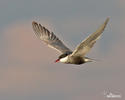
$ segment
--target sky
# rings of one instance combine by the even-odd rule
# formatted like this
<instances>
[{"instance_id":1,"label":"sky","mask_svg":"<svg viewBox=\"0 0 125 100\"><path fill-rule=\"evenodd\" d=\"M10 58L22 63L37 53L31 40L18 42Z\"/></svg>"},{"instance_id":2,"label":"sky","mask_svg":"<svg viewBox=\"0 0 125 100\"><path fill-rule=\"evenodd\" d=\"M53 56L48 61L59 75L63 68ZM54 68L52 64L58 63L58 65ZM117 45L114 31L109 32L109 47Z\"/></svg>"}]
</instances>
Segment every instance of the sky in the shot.
<instances>
[{"instance_id":1,"label":"sky","mask_svg":"<svg viewBox=\"0 0 125 100\"><path fill-rule=\"evenodd\" d=\"M85 100L93 100L91 99L100 100L107 100L105 93L109 93L118 94L122 97L118 100L124 100L125 89L124 88L125 81L124 77L125 63L124 59L125 55L124 53L125 49L125 35L124 31L125 21L125 0L0 0L0 100ZM91 58L97 59L99 61L80 65L70 65L59 63L54 63L54 62L60 54L56 51L48 47L41 41L36 37L32 29L32 21L36 21L55 33L67 46L73 50L78 44L90 34L96 31L97 28L104 22L107 17L110 17L110 20L106 28L101 37L94 46L87 56Z\"/></svg>"}]
</instances>

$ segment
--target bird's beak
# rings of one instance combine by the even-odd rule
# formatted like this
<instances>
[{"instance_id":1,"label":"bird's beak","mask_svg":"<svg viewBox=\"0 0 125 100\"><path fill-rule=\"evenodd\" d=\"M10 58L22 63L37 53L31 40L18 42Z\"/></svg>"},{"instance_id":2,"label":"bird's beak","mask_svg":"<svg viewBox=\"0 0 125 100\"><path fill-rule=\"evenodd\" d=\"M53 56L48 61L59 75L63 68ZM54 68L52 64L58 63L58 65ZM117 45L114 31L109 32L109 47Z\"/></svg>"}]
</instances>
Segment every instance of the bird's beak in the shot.
<instances>
[{"instance_id":1,"label":"bird's beak","mask_svg":"<svg viewBox=\"0 0 125 100\"><path fill-rule=\"evenodd\" d=\"M55 62L55 63L59 62L59 60L58 58Z\"/></svg>"}]
</instances>

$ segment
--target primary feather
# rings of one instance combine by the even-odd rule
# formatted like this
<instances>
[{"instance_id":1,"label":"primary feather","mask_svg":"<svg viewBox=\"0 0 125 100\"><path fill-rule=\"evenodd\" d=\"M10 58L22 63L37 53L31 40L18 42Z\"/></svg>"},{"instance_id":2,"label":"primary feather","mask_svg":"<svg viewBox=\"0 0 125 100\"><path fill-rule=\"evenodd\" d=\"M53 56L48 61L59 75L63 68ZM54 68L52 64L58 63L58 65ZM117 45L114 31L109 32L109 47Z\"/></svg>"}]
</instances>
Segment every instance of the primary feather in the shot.
<instances>
[{"instance_id":1,"label":"primary feather","mask_svg":"<svg viewBox=\"0 0 125 100\"><path fill-rule=\"evenodd\" d=\"M43 41L48 44L49 47L53 48L62 53L71 52L71 50L65 46L61 40L59 40L59 39L56 35L55 36L53 32L51 32L43 26L41 24L37 24L39 23L33 21L32 23L33 29L38 38L39 38Z\"/></svg>"},{"instance_id":2,"label":"primary feather","mask_svg":"<svg viewBox=\"0 0 125 100\"><path fill-rule=\"evenodd\" d=\"M82 43L79 44L81 45L78 45L71 55L72 56L83 56L90 51L90 50L96 42L97 38L98 40L104 30L109 20L109 18L107 18L103 24L98 28L96 32L95 32L89 36L84 40L83 39Z\"/></svg>"}]
</instances>

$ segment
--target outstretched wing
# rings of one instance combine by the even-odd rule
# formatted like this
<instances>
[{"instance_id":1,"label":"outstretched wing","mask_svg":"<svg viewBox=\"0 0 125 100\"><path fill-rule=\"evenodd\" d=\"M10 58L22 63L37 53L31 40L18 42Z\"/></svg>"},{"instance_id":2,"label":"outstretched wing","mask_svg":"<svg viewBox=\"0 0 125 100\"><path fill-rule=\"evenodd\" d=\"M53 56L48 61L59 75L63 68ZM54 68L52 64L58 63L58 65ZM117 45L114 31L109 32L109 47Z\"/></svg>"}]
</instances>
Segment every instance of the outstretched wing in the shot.
<instances>
[{"instance_id":1,"label":"outstretched wing","mask_svg":"<svg viewBox=\"0 0 125 100\"><path fill-rule=\"evenodd\" d=\"M109 20L109 18L107 18L105 22L103 23L105 24L103 24L98 28L96 32L95 32L89 36L84 40L83 40L81 44L77 46L77 47L73 52L71 55L72 56L83 56L87 53L88 53L90 49L91 49L96 42L97 38L98 40L100 36L104 30Z\"/></svg>"},{"instance_id":2,"label":"outstretched wing","mask_svg":"<svg viewBox=\"0 0 125 100\"><path fill-rule=\"evenodd\" d=\"M46 43L47 43L48 46L55 49L60 52L63 53L71 51L71 50L64 45L61 41L60 39L59 41L59 38L55 36L53 32L51 32L43 26L41 24L37 24L39 23L33 21L32 23L33 29L37 37L39 38Z\"/></svg>"}]
</instances>

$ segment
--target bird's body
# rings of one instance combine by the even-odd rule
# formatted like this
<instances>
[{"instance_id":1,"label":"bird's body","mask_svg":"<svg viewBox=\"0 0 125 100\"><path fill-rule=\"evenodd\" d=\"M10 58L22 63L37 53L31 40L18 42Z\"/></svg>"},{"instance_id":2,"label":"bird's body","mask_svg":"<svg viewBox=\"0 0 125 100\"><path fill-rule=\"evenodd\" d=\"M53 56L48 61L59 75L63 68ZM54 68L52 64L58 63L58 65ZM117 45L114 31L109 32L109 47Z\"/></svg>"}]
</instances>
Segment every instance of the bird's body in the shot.
<instances>
[{"instance_id":1,"label":"bird's body","mask_svg":"<svg viewBox=\"0 0 125 100\"><path fill-rule=\"evenodd\" d=\"M76 56L73 57L67 56L65 57L61 59L60 58L60 62L68 64L79 64L77 65L85 63L84 57Z\"/></svg>"},{"instance_id":2,"label":"bird's body","mask_svg":"<svg viewBox=\"0 0 125 100\"><path fill-rule=\"evenodd\" d=\"M67 53L63 54L58 57L60 58L55 61L58 62L58 60L63 63L70 64L78 64L76 65L82 64L87 62L91 62L91 59L87 57L75 56L71 56L72 52L68 53L67 55Z\"/></svg>"},{"instance_id":3,"label":"bird's body","mask_svg":"<svg viewBox=\"0 0 125 100\"><path fill-rule=\"evenodd\" d=\"M46 43L47 43L48 46L53 48L57 50L62 53L55 62L60 62L68 64L78 64L76 65L82 64L87 62L91 62L93 60L87 57L85 57L85 54L89 52L89 51L93 46L96 42L97 38L98 40L104 30L109 20L109 18L107 18L105 22L98 28L96 32L93 33L80 43L80 45L78 45L74 51L72 51L64 45L62 41L60 40L59 39L59 38L55 36L53 32L51 32L47 29L44 27L40 25L42 24L37 24L36 22L32 22L33 29L36 34L40 39Z\"/></svg>"}]
</instances>

